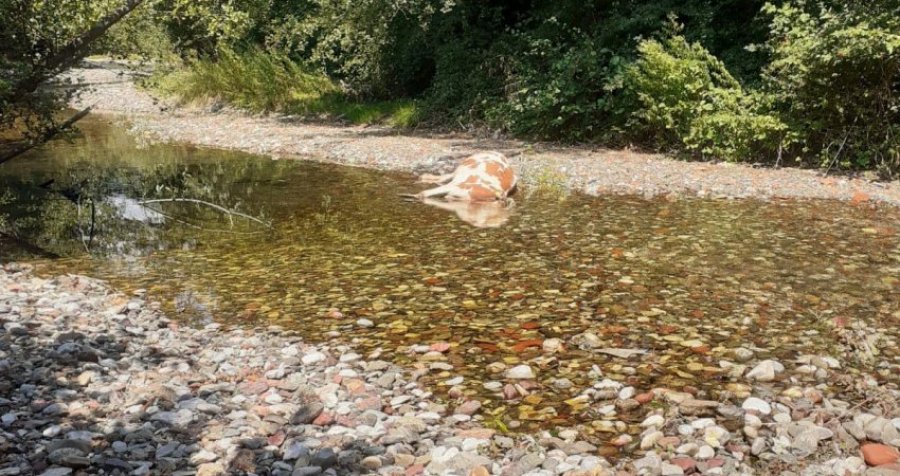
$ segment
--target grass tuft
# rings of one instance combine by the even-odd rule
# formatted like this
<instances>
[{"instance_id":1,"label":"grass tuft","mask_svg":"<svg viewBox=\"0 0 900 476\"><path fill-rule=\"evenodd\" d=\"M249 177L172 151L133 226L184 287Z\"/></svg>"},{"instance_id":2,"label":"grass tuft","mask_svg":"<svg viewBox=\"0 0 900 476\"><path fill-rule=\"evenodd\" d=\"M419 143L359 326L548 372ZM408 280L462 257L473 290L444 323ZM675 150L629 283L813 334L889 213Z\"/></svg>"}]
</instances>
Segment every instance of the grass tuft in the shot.
<instances>
[{"instance_id":1,"label":"grass tuft","mask_svg":"<svg viewBox=\"0 0 900 476\"><path fill-rule=\"evenodd\" d=\"M192 62L185 68L156 77L151 83L154 88L167 95L175 97L182 103L204 104L220 102L253 112L275 112L331 120L341 120L356 124L382 124L400 128L413 127L418 122L419 112L414 100L399 100L365 102L352 99L327 77L309 72L296 63L286 58L257 50L241 53L223 51L215 61L206 59Z\"/></svg>"}]
</instances>

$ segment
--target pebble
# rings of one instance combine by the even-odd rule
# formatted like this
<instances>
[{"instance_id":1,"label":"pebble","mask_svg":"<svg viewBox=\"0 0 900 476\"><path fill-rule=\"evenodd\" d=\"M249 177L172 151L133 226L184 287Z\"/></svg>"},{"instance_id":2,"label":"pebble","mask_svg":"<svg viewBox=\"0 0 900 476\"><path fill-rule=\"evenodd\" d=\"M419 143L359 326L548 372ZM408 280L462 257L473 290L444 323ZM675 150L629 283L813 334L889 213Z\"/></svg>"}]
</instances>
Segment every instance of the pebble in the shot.
<instances>
[{"instance_id":1,"label":"pebble","mask_svg":"<svg viewBox=\"0 0 900 476\"><path fill-rule=\"evenodd\" d=\"M663 416L658 414L654 414L644 419L640 425L641 426L646 428L653 427L660 427L664 424L665 420Z\"/></svg>"},{"instance_id":2,"label":"pebble","mask_svg":"<svg viewBox=\"0 0 900 476\"><path fill-rule=\"evenodd\" d=\"M531 367L527 365L518 365L507 370L504 375L508 379L535 379L535 374Z\"/></svg>"},{"instance_id":3,"label":"pebble","mask_svg":"<svg viewBox=\"0 0 900 476\"><path fill-rule=\"evenodd\" d=\"M677 465L672 464L665 462L660 465L660 471L662 476L676 476L685 474L683 468Z\"/></svg>"},{"instance_id":4,"label":"pebble","mask_svg":"<svg viewBox=\"0 0 900 476\"><path fill-rule=\"evenodd\" d=\"M742 408L747 411L755 411L763 415L769 415L772 411L771 407L768 403L761 399L754 397L749 397L742 403Z\"/></svg>"},{"instance_id":5,"label":"pebble","mask_svg":"<svg viewBox=\"0 0 900 476\"><path fill-rule=\"evenodd\" d=\"M764 382L768 382L774 380L777 374L779 374L785 370L784 366L780 362L773 360L764 360L756 365L746 376L749 379Z\"/></svg>"},{"instance_id":6,"label":"pebble","mask_svg":"<svg viewBox=\"0 0 900 476\"><path fill-rule=\"evenodd\" d=\"M716 453L712 446L706 445L701 445L698 449L695 455L696 459L703 459L701 460L709 459L714 457Z\"/></svg>"},{"instance_id":7,"label":"pebble","mask_svg":"<svg viewBox=\"0 0 900 476\"><path fill-rule=\"evenodd\" d=\"M321 362L325 361L327 357L323 352L314 351L306 354L301 358L301 362L306 365L312 365Z\"/></svg>"},{"instance_id":8,"label":"pebble","mask_svg":"<svg viewBox=\"0 0 900 476\"><path fill-rule=\"evenodd\" d=\"M860 448L863 457L866 463L871 466L876 466L892 464L897 462L900 457L900 454L897 449L883 444L872 443L868 443L861 446Z\"/></svg>"},{"instance_id":9,"label":"pebble","mask_svg":"<svg viewBox=\"0 0 900 476\"><path fill-rule=\"evenodd\" d=\"M660 439L664 437L664 433L660 431L652 431L644 436L641 440L640 444L640 448L644 450L650 449L654 447Z\"/></svg>"}]
</instances>

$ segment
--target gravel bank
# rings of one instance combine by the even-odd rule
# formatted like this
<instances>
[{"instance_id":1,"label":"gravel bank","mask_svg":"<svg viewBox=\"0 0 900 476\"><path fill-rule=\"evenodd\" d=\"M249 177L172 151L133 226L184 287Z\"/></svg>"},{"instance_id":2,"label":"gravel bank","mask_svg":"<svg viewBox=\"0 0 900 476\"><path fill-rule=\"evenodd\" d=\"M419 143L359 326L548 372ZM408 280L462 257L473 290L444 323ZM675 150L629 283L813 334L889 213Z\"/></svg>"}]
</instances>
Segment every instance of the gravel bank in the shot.
<instances>
[{"instance_id":1,"label":"gravel bank","mask_svg":"<svg viewBox=\"0 0 900 476\"><path fill-rule=\"evenodd\" d=\"M149 140L184 142L206 147L233 149L281 157L304 157L350 165L419 173L452 167L452 159L480 150L499 150L511 156L525 184L554 183L592 194L611 193L636 194L651 196L675 193L727 198L810 198L848 200L857 203L871 200L900 205L900 182L879 183L856 178L825 177L815 170L756 168L747 165L694 163L673 160L661 155L583 147L557 147L546 144L479 138L463 135L402 133L388 128L322 125L307 124L285 116L253 116L226 110L216 112L200 109L168 106L133 85L133 74L114 63L93 62L82 68L73 70L68 76L83 86L84 92L73 100L72 107L92 106L98 112L127 116L134 134Z\"/></svg>"},{"instance_id":2,"label":"gravel bank","mask_svg":"<svg viewBox=\"0 0 900 476\"><path fill-rule=\"evenodd\" d=\"M638 407L645 416L638 422L607 421L610 441L622 449L622 454L601 456L598 447L579 439L577 430L509 437L484 426L489 417L480 413L480 402L462 397L452 402L438 402L415 382L420 375L444 369L439 359L447 346L434 345L432 364L414 370L397 368L380 358L380 350L363 357L344 345L309 345L279 328L226 330L214 324L198 329L183 327L161 315L156 304L112 291L104 283L81 276L36 278L25 265L9 264L0 270L0 475L132 474L218 475L223 474L315 475L372 474L413 476L421 474L530 476L731 474L900 475L897 461L900 432L896 382L880 387L872 376L857 375L846 383L866 389L866 401L842 402L811 381L840 381L841 361L830 356L802 356L795 362L755 361L751 350L735 351L734 373L745 383L732 384L736 403L695 400L690 393L659 388L640 395L630 386L597 375L597 384L577 398L603 415ZM532 370L524 366L508 370L506 382L538 394L551 389L535 388L529 380ZM772 393L769 382L787 379L797 384L781 394ZM638 437L628 435L629 426L638 429Z\"/></svg>"}]
</instances>

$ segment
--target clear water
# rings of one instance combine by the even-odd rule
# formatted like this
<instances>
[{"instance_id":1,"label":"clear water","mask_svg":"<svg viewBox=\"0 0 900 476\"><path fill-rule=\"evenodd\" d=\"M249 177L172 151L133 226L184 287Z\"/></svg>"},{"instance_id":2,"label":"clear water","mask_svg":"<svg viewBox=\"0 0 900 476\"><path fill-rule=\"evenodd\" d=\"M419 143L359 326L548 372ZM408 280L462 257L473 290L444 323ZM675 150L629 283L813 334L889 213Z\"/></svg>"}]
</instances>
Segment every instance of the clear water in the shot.
<instances>
[{"instance_id":1,"label":"clear water","mask_svg":"<svg viewBox=\"0 0 900 476\"><path fill-rule=\"evenodd\" d=\"M0 168L6 238L0 241L0 259L33 261L41 274L81 273L107 280L124 291L144 289L174 317L193 322L217 321L230 325L276 324L299 331L306 339L354 341L363 350L383 349L386 356L406 365L430 365L411 346L445 341L452 345L445 358L453 370L432 370L421 381L451 402L449 378L465 377L452 393L482 398L493 422L525 428L588 422L598 418L590 407L565 403L597 380L588 373L595 365L607 377L634 385L639 392L659 386L689 390L706 399L733 399L732 382L718 367L738 345L754 348L759 356L789 362L806 353L839 356L850 376L863 369L896 384L900 356L897 346L900 311L900 213L894 208L820 201L779 201L648 200L629 197L590 197L522 189L509 220L497 228L474 228L451 212L401 200L397 192L415 190L412 176L300 161L277 161L245 154L172 145L145 145L98 119L90 121L81 139L56 143ZM539 388L523 400L508 401L482 384L504 378L488 369L495 363L528 363L537 371ZM601 347L643 349L649 353L628 360L578 347L579 334L591 332ZM858 335L880 335L874 359L856 355L851 329ZM553 354L544 353L539 345L546 338L562 338L566 350ZM562 390L551 384L557 378L570 378L573 388ZM773 391L784 390L790 382L774 382ZM145 201L185 198L204 202ZM356 324L360 318L372 321L372 328Z\"/></svg>"}]
</instances>

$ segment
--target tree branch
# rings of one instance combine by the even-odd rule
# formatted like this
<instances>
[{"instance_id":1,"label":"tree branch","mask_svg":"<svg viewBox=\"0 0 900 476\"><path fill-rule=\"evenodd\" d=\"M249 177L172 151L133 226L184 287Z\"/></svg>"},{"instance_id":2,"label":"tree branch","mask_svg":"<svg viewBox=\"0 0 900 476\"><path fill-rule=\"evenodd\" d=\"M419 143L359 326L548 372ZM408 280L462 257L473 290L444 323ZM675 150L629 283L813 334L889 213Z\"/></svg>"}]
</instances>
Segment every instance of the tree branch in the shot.
<instances>
[{"instance_id":1,"label":"tree branch","mask_svg":"<svg viewBox=\"0 0 900 476\"><path fill-rule=\"evenodd\" d=\"M213 208L229 215L229 217L236 216L244 218L261 224L267 227L271 227L271 224L253 216L234 211L213 203L197 199L187 198L169 198L167 199L157 199L143 200L139 202L142 205L153 203L170 202L184 202L200 204Z\"/></svg>"},{"instance_id":2,"label":"tree branch","mask_svg":"<svg viewBox=\"0 0 900 476\"><path fill-rule=\"evenodd\" d=\"M108 29L121 20L129 13L141 4L145 0L126 0L124 4L101 19L91 28L68 43L32 71L30 75L20 81L12 88L9 97L18 98L34 92L43 82L81 60L87 55L89 45L106 33Z\"/></svg>"}]
</instances>

